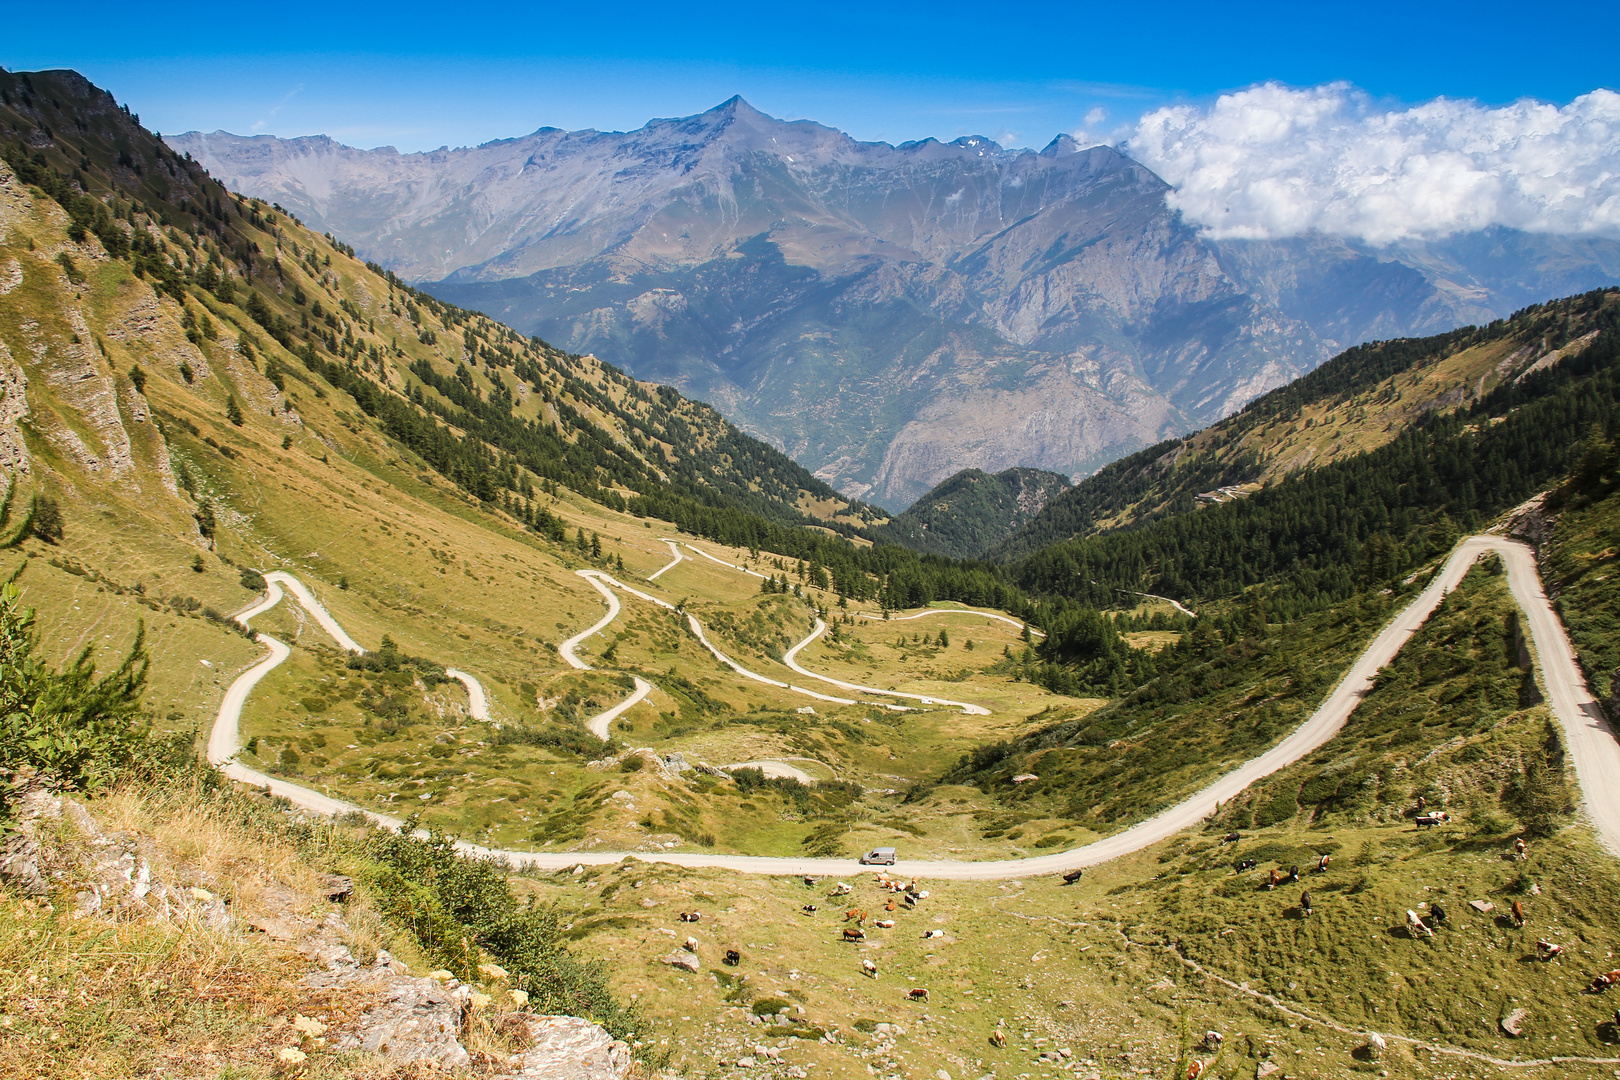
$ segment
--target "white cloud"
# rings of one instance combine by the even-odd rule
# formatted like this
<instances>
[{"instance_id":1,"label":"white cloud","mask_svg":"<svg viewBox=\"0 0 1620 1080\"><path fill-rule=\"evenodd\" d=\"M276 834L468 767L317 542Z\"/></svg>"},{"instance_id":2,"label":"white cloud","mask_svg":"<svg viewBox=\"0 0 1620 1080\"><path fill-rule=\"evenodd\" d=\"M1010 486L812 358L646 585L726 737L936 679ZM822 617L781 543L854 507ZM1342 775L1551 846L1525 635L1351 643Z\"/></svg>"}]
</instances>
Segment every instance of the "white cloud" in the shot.
<instances>
[{"instance_id":1,"label":"white cloud","mask_svg":"<svg viewBox=\"0 0 1620 1080\"><path fill-rule=\"evenodd\" d=\"M1169 106L1144 114L1126 141L1127 151L1176 187L1171 204L1216 238L1274 238L1316 231L1382 244L1502 225L1533 232L1620 235L1620 93L1598 89L1562 107L1526 100L1497 109L1445 97L1399 111L1378 108L1366 94L1343 82L1300 90L1270 83L1219 97L1211 107Z\"/></svg>"},{"instance_id":2,"label":"white cloud","mask_svg":"<svg viewBox=\"0 0 1620 1080\"><path fill-rule=\"evenodd\" d=\"M1102 123L1107 117L1107 110L1100 106L1096 106L1087 112L1082 122L1088 127L1095 127Z\"/></svg>"}]
</instances>

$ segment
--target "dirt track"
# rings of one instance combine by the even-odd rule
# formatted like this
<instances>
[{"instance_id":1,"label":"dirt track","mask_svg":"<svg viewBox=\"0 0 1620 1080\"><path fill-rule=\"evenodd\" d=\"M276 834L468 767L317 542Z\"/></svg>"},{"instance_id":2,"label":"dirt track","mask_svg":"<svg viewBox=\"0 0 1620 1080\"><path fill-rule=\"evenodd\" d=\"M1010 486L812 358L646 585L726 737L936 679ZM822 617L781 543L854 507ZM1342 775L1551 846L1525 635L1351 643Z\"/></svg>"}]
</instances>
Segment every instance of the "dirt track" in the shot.
<instances>
[{"instance_id":1,"label":"dirt track","mask_svg":"<svg viewBox=\"0 0 1620 1080\"><path fill-rule=\"evenodd\" d=\"M1458 546L1424 591L1386 625L1320 706L1282 742L1178 804L1122 832L1077 849L1031 858L977 862L902 860L890 873L959 880L994 880L1060 872L1102 863L1134 852L1199 825L1219 804L1232 798L1254 782L1305 757L1337 734L1374 680L1478 558L1492 550L1502 556L1513 597L1525 613L1549 705L1564 728L1587 811L1603 846L1620 856L1620 795L1612 781L1620 775L1620 745L1587 687L1561 623L1544 594L1531 549L1516 541L1489 535L1469 537ZM748 873L850 875L862 869L854 860L763 857L672 852L525 852L489 849L463 843L462 850L540 869L562 869L578 864L608 864L627 857L694 867L721 867ZM272 654L239 677L228 690L208 744L208 759L234 778L270 788L301 806L319 813L360 812L384 824L397 826L398 820L355 807L310 790L253 772L229 759L236 753L240 712L253 685L288 656L286 645L260 634ZM242 622L272 607L282 597L277 582L286 582L296 597L340 642L353 643L296 579L277 573L263 601L237 616ZM565 644L566 649L611 621L619 606L609 590L592 580L610 601L609 618Z\"/></svg>"}]
</instances>

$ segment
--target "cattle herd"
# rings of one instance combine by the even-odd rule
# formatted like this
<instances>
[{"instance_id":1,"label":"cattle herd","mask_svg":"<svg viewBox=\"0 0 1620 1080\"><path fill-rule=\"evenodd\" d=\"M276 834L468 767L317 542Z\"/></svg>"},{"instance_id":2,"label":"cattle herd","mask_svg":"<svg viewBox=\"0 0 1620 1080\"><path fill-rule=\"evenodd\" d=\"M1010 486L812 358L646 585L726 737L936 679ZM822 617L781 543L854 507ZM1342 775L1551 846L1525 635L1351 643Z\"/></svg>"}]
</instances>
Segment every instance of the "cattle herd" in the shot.
<instances>
[{"instance_id":1,"label":"cattle herd","mask_svg":"<svg viewBox=\"0 0 1620 1080\"><path fill-rule=\"evenodd\" d=\"M1429 903L1429 915L1426 919L1410 908L1405 911L1405 929L1412 939L1433 939L1435 928L1446 925L1449 917L1440 903ZM1449 824L1451 819L1446 811L1428 811L1426 799L1419 797L1410 815L1419 831ZM1294 864L1286 869L1280 866L1268 871L1258 886L1260 890L1269 891L1286 882L1299 881L1300 869ZM1522 900L1513 900L1502 924L1522 930L1530 917ZM1535 959L1545 962L1555 960L1564 953L1564 945L1542 938L1535 944ZM1601 993L1620 984L1620 969L1596 975L1587 987L1590 993ZM1522 836L1514 839L1509 857L1516 862L1528 859L1528 844ZM1308 889L1301 894L1299 905L1300 917L1309 917L1313 912L1313 894ZM1258 864L1256 858L1246 857L1236 861L1233 868L1240 873L1255 869ZM1329 854L1321 854L1315 869L1318 873L1327 873L1331 860ZM1237 844L1244 836L1235 831L1222 835L1221 844ZM1615 1013L1615 1026L1620 1029L1620 1008ZM1489 904L1479 907L1483 911L1490 911ZM1073 879L1068 875L1064 875L1065 883Z\"/></svg>"},{"instance_id":2,"label":"cattle herd","mask_svg":"<svg viewBox=\"0 0 1620 1080\"><path fill-rule=\"evenodd\" d=\"M903 904L905 910L913 910L930 895L928 890L920 888L916 876L907 881L891 878L879 872L873 880L879 889L890 894L881 911L894 914ZM867 940L866 927L870 923L874 928L888 930L896 927L896 920L889 918L872 918L869 911L862 907L843 908L840 941L848 943L860 943ZM836 882L826 895L830 900L853 894L854 886L848 882ZM862 974L875 980L880 975L877 965L871 958L863 958L860 962ZM906 995L908 1000L926 1002L929 994L925 988L909 988ZM821 909L817 903L806 903L799 909L804 916L813 916ZM943 938L944 930L933 929L924 931L923 939ZM814 888L820 884L820 879L807 875L803 880L805 887Z\"/></svg>"}]
</instances>

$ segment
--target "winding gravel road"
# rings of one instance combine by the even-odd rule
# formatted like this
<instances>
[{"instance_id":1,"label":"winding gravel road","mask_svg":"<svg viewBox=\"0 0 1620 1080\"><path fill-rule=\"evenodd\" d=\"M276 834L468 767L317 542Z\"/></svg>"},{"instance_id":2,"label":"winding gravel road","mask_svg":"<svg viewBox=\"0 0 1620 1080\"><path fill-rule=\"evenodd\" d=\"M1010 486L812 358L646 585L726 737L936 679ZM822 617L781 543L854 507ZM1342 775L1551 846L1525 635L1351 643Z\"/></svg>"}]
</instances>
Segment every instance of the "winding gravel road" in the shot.
<instances>
[{"instance_id":1,"label":"winding gravel road","mask_svg":"<svg viewBox=\"0 0 1620 1080\"><path fill-rule=\"evenodd\" d=\"M1604 848L1620 856L1620 800L1610 782L1620 775L1620 746L1575 663L1573 649L1541 586L1532 551L1522 543L1488 535L1468 537L1455 550L1425 590L1387 624L1310 718L1280 743L1176 805L1120 833L1073 850L1031 858L978 862L902 860L889 873L959 880L992 880L1062 872L1120 858L1198 825L1217 807L1260 779L1303 758L1335 736L1372 685L1374 675L1392 659L1479 557L1493 551L1502 556L1512 594L1525 613L1550 708L1563 726L1588 813ZM457 846L467 853L497 858L516 866L546 869L615 863L626 857L691 867L714 867L770 875L856 875L862 868L853 860L738 856L680 852L525 852L490 849L462 842ZM209 760L235 779L264 786L308 810L331 814L357 811L381 823L397 827L399 821L249 770L230 760L236 751L240 711L253 685L288 656L287 646L261 633L258 637L271 654L237 679L227 692L208 745ZM241 622L272 607L280 596L268 597L238 617ZM566 644L572 645L611 621L611 616ZM602 588L614 610L618 607L609 589ZM306 594L300 584L294 591L302 604Z\"/></svg>"}]
</instances>

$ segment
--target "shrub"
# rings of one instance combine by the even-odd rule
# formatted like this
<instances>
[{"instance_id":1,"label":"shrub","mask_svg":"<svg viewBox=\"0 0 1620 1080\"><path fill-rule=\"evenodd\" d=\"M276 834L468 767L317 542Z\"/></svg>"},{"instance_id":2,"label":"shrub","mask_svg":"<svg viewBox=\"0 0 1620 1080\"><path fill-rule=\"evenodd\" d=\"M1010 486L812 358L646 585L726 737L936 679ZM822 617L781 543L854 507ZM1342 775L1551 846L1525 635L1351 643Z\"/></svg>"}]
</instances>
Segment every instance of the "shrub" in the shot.
<instances>
[{"instance_id":1,"label":"shrub","mask_svg":"<svg viewBox=\"0 0 1620 1080\"><path fill-rule=\"evenodd\" d=\"M38 496L34 502L32 517L32 531L34 535L47 542L55 544L62 540L64 533L63 519L59 506L55 500L47 496Z\"/></svg>"},{"instance_id":2,"label":"shrub","mask_svg":"<svg viewBox=\"0 0 1620 1080\"><path fill-rule=\"evenodd\" d=\"M90 645L58 671L32 656L37 642L34 610L20 607L18 587L11 581L0 587L0 773L33 772L52 786L64 790L93 790L113 782L125 771L164 751L163 744L148 740L148 725L137 724L148 667L142 624L128 654L113 672L97 680Z\"/></svg>"},{"instance_id":3,"label":"shrub","mask_svg":"<svg viewBox=\"0 0 1620 1080\"><path fill-rule=\"evenodd\" d=\"M365 853L375 865L366 876L384 913L409 930L428 957L467 980L474 979L485 950L513 975L517 987L530 993L530 1006L538 1013L591 1017L616 1037L633 1041L644 1026L638 1012L613 999L602 964L578 960L566 947L556 911L533 900L520 904L498 864L460 855L451 838L435 832L426 840L411 836L418 822L413 817L398 831L376 830L365 841Z\"/></svg>"}]
</instances>

